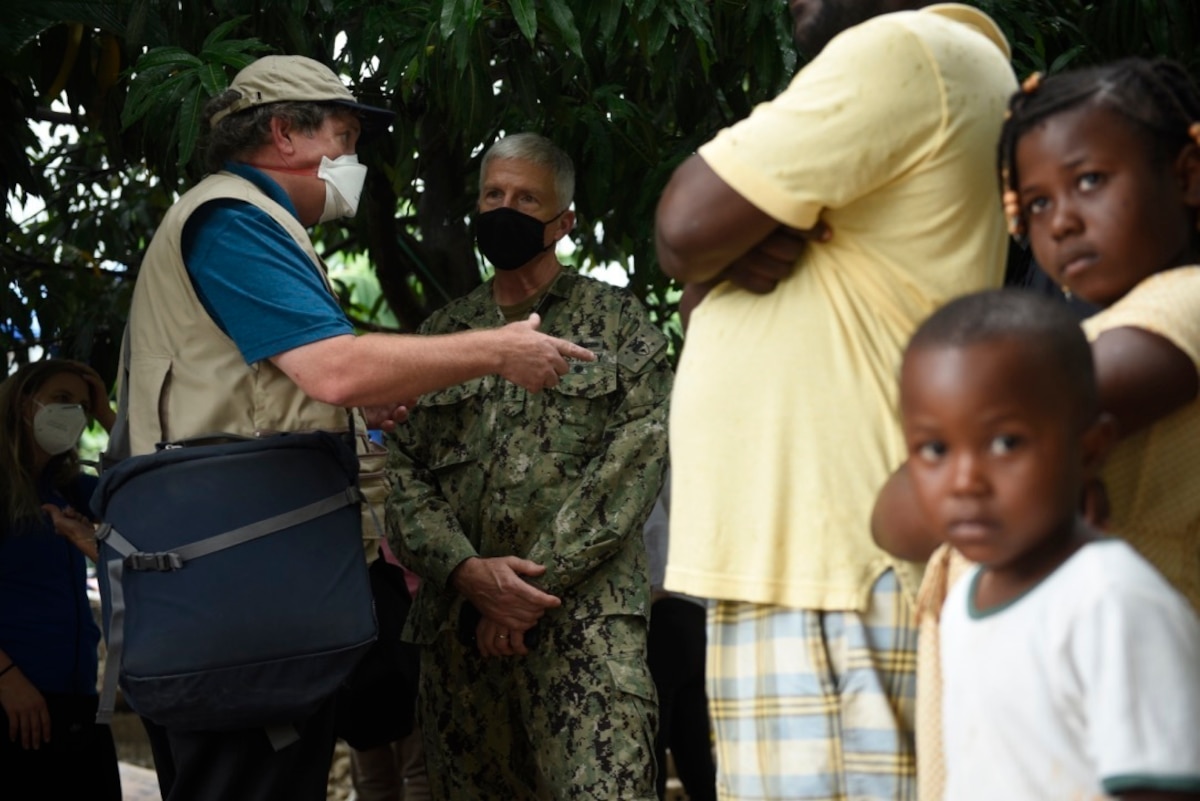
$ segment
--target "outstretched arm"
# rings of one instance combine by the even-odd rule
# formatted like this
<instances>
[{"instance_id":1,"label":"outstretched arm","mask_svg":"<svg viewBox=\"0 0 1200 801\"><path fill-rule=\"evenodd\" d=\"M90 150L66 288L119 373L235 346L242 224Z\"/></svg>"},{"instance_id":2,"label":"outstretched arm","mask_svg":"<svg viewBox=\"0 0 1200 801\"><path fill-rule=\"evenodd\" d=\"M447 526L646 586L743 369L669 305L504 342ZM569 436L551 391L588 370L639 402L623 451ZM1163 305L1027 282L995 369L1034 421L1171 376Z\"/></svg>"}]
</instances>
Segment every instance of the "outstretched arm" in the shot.
<instances>
[{"instance_id":1,"label":"outstretched arm","mask_svg":"<svg viewBox=\"0 0 1200 801\"><path fill-rule=\"evenodd\" d=\"M541 320L536 316L498 328L432 336L377 334L335 336L312 342L274 356L271 360L312 398L341 407L390 405L486 375L497 374L535 393L557 384L558 377L569 370L567 359L593 361L595 356L583 347L536 331Z\"/></svg>"}]
</instances>

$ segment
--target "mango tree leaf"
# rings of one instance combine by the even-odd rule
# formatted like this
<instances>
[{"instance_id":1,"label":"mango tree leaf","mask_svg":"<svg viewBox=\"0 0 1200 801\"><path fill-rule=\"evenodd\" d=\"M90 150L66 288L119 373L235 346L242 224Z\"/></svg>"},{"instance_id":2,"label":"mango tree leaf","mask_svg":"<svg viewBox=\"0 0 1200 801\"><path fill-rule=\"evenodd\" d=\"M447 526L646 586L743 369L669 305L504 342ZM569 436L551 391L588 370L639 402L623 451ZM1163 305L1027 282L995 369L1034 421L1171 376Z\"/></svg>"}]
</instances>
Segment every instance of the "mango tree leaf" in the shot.
<instances>
[{"instance_id":1,"label":"mango tree leaf","mask_svg":"<svg viewBox=\"0 0 1200 801\"><path fill-rule=\"evenodd\" d=\"M531 44L537 35L537 18L535 0L509 0L513 15L521 32Z\"/></svg>"}]
</instances>

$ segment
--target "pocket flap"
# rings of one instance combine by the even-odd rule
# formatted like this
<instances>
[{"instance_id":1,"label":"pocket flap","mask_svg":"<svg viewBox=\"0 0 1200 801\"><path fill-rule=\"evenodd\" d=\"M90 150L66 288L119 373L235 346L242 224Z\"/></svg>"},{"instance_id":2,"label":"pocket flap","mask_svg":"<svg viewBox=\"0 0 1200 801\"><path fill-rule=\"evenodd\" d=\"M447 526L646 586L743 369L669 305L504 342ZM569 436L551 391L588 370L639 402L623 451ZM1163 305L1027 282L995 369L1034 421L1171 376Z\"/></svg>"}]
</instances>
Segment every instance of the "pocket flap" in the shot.
<instances>
[{"instance_id":1,"label":"pocket flap","mask_svg":"<svg viewBox=\"0 0 1200 801\"><path fill-rule=\"evenodd\" d=\"M624 659L609 659L607 663L613 678L615 687L622 691L649 701L656 701L656 693L654 683L644 660L632 658Z\"/></svg>"}]
</instances>

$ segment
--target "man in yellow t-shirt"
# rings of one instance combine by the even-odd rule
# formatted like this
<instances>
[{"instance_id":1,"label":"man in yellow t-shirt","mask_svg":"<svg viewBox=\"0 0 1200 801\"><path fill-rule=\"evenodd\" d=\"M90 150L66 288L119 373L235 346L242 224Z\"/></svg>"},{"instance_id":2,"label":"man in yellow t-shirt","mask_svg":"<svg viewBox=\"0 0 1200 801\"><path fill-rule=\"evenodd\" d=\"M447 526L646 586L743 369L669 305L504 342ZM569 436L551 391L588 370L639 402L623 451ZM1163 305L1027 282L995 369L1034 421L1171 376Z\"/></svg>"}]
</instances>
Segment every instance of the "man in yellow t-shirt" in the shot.
<instances>
[{"instance_id":1,"label":"man in yellow t-shirt","mask_svg":"<svg viewBox=\"0 0 1200 801\"><path fill-rule=\"evenodd\" d=\"M718 600L709 619L709 690L718 750L719 790L723 799L836 798L908 799L913 793L912 700L916 640L911 608L919 567L894 560L872 543L867 525L875 494L905 453L895 414L895 376L903 345L918 322L951 297L1001 283L1006 237L994 179L994 154L1006 102L1016 87L1004 38L991 20L971 7L900 0L792 0L797 45L815 57L780 96L718 135L676 171L659 204L656 238L665 272L688 285L684 299L694 308L672 398L671 441L675 500L666 588ZM821 230L805 244L799 230Z\"/></svg>"}]
</instances>

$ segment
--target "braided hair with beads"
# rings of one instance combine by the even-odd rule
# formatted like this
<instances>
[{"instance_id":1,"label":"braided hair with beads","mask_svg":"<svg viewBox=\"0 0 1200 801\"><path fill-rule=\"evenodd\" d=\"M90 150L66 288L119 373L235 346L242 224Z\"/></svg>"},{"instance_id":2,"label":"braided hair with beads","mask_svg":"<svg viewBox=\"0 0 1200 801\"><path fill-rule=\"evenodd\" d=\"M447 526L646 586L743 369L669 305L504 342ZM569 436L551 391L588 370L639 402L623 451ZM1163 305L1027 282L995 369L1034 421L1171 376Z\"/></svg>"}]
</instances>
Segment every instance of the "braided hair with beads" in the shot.
<instances>
[{"instance_id":1,"label":"braided hair with beads","mask_svg":"<svg viewBox=\"0 0 1200 801\"><path fill-rule=\"evenodd\" d=\"M1200 90L1181 64L1168 59L1127 58L1103 65L1065 72L1044 78L1036 73L1028 78L1010 100L998 147L998 167L1005 212L1011 235L1021 240L1026 232L1018 199L1019 178L1016 165L1016 147L1023 135L1051 116L1088 104L1107 108L1127 118L1146 135L1156 159L1171 161L1188 142L1200 145Z\"/></svg>"}]
</instances>

